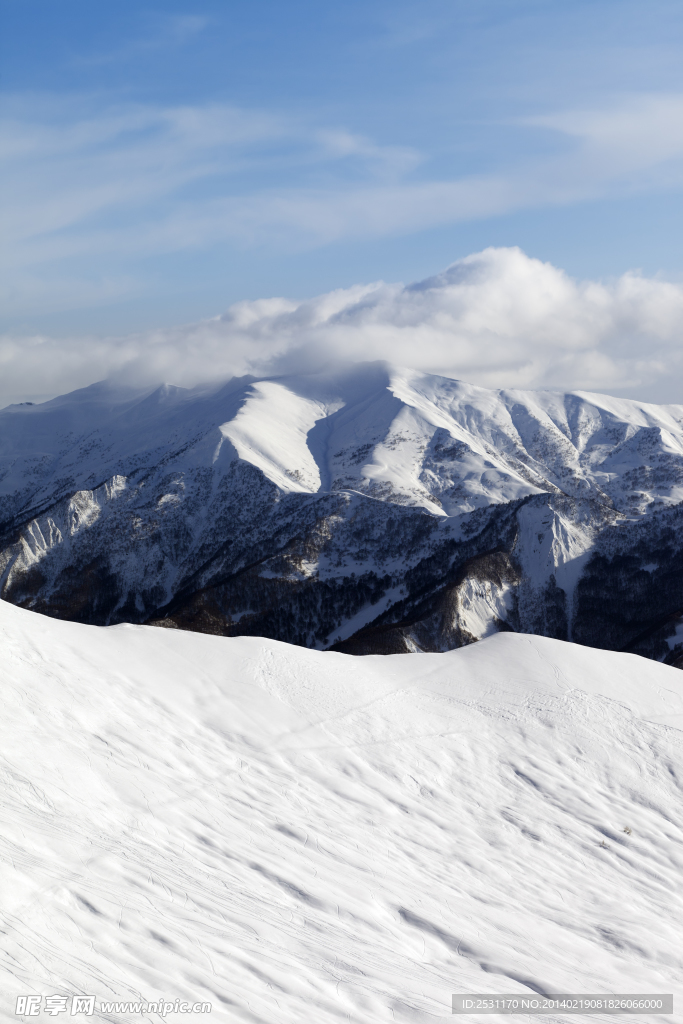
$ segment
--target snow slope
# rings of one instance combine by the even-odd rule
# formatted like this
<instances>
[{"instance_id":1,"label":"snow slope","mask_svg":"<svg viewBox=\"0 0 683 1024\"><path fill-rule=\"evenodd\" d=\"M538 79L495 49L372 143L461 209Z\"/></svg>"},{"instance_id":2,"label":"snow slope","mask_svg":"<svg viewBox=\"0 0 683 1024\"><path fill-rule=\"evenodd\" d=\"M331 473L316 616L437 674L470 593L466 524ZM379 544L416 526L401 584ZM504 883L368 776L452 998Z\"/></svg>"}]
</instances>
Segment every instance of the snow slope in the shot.
<instances>
[{"instance_id":1,"label":"snow slope","mask_svg":"<svg viewBox=\"0 0 683 1024\"><path fill-rule=\"evenodd\" d=\"M0 1011L11 1020L17 994L95 994L98 1000L209 1000L212 1021L325 1024L447 1020L452 992L675 992L674 1022L683 1021L683 814L683 674L637 656L590 650L543 637L502 634L449 654L355 659L252 637L228 638L130 625L101 628L50 619L0 602L2 706L0 752L2 770Z\"/></svg>"}]
</instances>

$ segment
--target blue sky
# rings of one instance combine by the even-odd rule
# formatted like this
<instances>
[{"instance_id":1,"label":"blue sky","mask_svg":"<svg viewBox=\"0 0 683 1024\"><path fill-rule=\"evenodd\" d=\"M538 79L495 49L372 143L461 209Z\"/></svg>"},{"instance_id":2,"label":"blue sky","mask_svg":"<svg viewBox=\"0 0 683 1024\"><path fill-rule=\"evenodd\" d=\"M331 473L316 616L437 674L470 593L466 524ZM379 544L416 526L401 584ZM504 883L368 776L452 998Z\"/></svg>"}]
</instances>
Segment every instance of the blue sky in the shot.
<instances>
[{"instance_id":1,"label":"blue sky","mask_svg":"<svg viewBox=\"0 0 683 1024\"><path fill-rule=\"evenodd\" d=\"M0 330L15 332L109 333L145 330L216 315L235 301L273 295L304 297L365 281L418 280L485 246L516 246L581 278L611 278L633 268L679 280L683 271L683 5L665 0L420 0L345 0L344 4L252 0L101 4L86 0L0 0L3 236Z\"/></svg>"}]
</instances>

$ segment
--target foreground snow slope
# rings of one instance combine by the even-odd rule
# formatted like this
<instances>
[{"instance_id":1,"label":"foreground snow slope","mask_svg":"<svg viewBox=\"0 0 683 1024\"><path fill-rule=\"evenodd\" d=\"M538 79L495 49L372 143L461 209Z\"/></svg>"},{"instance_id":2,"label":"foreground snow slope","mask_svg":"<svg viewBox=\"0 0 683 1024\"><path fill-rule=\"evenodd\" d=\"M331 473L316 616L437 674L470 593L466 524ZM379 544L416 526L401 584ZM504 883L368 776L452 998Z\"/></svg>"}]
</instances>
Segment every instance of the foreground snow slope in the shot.
<instances>
[{"instance_id":1,"label":"foreground snow slope","mask_svg":"<svg viewBox=\"0 0 683 1024\"><path fill-rule=\"evenodd\" d=\"M99 999L211 1000L213 1021L286 1022L430 1022L449 1019L452 992L671 992L683 1001L683 813L683 674L639 657L585 649L546 638L503 634L451 653L354 659L251 637L232 639L131 625L100 628L51 620L0 602L2 811L2 1013L11 1020L17 994L93 993ZM672 1020L683 1021L682 1002Z\"/></svg>"}]
</instances>

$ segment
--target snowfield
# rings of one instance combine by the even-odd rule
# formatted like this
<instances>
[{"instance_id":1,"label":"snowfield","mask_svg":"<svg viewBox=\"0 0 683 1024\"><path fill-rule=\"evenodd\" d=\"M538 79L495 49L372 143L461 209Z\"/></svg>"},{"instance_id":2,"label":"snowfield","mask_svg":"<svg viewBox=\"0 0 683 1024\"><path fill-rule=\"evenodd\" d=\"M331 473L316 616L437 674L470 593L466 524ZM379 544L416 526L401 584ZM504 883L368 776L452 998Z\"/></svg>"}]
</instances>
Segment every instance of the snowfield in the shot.
<instances>
[{"instance_id":1,"label":"snowfield","mask_svg":"<svg viewBox=\"0 0 683 1024\"><path fill-rule=\"evenodd\" d=\"M452 992L674 992L674 1017L626 1019L683 1021L683 811L683 672L633 655L593 650L542 637L503 633L450 653L357 658L309 650L254 637L228 638L131 625L102 628L50 619L0 601L2 696L0 755L2 767L2 1015L13 1021L17 995L95 994L97 1000L210 1000L213 1010L197 1019L273 1024L399 1021L423 1024L449 1019ZM96 1010L92 1020L141 1019Z\"/></svg>"}]
</instances>

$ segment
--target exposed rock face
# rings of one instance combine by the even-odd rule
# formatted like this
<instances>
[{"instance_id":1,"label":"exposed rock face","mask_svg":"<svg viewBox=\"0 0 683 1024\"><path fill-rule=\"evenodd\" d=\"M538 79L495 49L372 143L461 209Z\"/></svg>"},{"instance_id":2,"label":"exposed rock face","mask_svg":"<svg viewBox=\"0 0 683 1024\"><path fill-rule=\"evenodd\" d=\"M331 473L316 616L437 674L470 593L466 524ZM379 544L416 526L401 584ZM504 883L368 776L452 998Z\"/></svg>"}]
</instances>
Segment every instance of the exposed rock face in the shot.
<instances>
[{"instance_id":1,"label":"exposed rock face","mask_svg":"<svg viewBox=\"0 0 683 1024\"><path fill-rule=\"evenodd\" d=\"M48 615L103 625L127 621L230 635L257 634L308 646L360 654L448 650L504 629L568 639L596 647L630 650L675 664L683 655L683 406L658 407L593 395L486 391L452 380L371 364L329 376L234 381L195 389L125 390L103 383L38 406L13 406L0 412L0 585L3 599Z\"/></svg>"}]
</instances>

